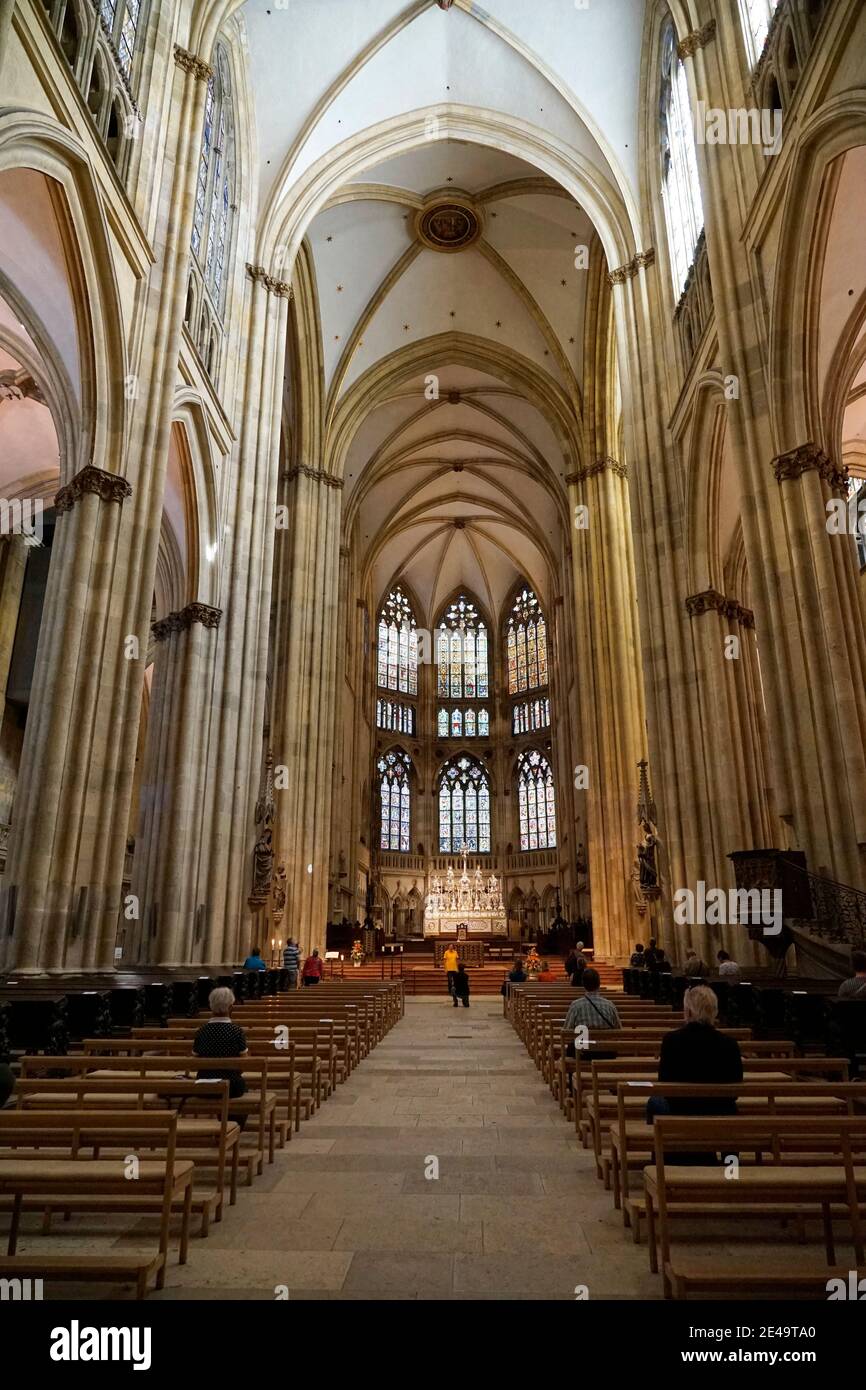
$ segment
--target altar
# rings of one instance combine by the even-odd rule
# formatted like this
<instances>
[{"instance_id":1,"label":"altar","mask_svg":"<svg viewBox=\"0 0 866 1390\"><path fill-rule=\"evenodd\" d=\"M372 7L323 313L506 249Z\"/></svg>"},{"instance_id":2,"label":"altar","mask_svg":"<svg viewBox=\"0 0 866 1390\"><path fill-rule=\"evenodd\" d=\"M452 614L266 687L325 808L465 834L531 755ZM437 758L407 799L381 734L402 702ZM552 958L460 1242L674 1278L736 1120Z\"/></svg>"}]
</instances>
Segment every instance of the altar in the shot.
<instances>
[{"instance_id":1,"label":"altar","mask_svg":"<svg viewBox=\"0 0 866 1390\"><path fill-rule=\"evenodd\" d=\"M507 919L503 903L500 883L492 872L485 882L479 866L471 879L468 873L466 846L462 847L463 870L459 880L455 877L453 866L449 866L444 881L437 874L433 877L425 905L424 936L459 938L468 940L474 937L507 937Z\"/></svg>"}]
</instances>

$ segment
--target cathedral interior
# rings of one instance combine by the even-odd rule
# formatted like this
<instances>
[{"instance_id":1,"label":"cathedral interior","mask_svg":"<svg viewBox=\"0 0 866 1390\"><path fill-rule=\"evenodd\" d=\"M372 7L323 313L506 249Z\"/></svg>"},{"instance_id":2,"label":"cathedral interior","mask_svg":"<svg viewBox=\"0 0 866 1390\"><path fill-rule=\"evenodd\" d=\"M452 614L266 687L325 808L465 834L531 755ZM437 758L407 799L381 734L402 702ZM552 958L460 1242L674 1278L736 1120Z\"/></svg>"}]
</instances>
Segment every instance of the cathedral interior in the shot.
<instances>
[{"instance_id":1,"label":"cathedral interior","mask_svg":"<svg viewBox=\"0 0 866 1390\"><path fill-rule=\"evenodd\" d=\"M44 1060L82 1059L91 1041L183 1027L228 983L256 1059L255 1024L283 1023L278 1002L315 952L334 1002L325 1071L301 1017L277 1160L318 1139L346 1143L327 1097L359 1083L358 1125L391 1104L400 1155L402 1113L437 1134L441 1115L400 1105L401 1067L441 1061L432 1009L459 1000L442 952L453 940L467 968L473 1000L521 1076L494 1097L490 1115L535 1116L580 1154L578 1178L609 1224L608 1118L583 1130L565 1042L544 1032L533 990L573 1002L567 955L596 970L625 1027L664 1007L681 1022L688 977L706 979L754 1083L815 1054L845 1063L802 1082L848 1085L866 1048L866 991L841 1022L831 1004L866 942L866 7L858 0L394 0L0 0L0 1059L22 1096ZM156 1293L182 1276L179 1297L235 1297L244 1287L390 1298L402 1281L338 1200L346 1188L308 1188L332 1244L307 1245L301 1203L287 1247L311 1258L281 1280L276 1247L227 1284L218 1268L162 1258ZM521 1256L471 1185L434 1198L457 1243L425 1246L406 1276L413 1297L525 1296L505 1258ZM637 1238L613 1261L627 1298L681 1297L689 1278L650 1268ZM530 1251L560 1271L549 1296L573 1298L575 1248ZM552 1160L533 1190L565 1195L567 1175ZM371 1190L421 1202L408 1172ZM506 978L528 953L550 982ZM662 950L662 974L633 956L651 942ZM864 1260L855 1200L852 1269ZM589 1283L610 1297L602 1258ZM827 1104L859 1115L846 1091Z\"/></svg>"}]
</instances>

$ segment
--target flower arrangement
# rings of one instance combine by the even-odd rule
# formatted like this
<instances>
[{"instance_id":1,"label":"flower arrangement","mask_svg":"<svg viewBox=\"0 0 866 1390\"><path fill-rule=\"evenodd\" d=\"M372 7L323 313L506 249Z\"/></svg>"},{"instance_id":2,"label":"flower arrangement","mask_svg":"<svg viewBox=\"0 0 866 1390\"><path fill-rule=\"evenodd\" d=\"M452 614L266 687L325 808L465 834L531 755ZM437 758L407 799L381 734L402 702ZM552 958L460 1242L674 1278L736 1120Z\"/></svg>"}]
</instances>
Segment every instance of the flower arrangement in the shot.
<instances>
[{"instance_id":1,"label":"flower arrangement","mask_svg":"<svg viewBox=\"0 0 866 1390\"><path fill-rule=\"evenodd\" d=\"M362 964L364 954L361 939L356 939L353 943L350 956L353 965L358 966Z\"/></svg>"},{"instance_id":2,"label":"flower arrangement","mask_svg":"<svg viewBox=\"0 0 866 1390\"><path fill-rule=\"evenodd\" d=\"M539 973L542 968L542 963L541 959L533 947L526 957L526 969L528 974Z\"/></svg>"}]
</instances>

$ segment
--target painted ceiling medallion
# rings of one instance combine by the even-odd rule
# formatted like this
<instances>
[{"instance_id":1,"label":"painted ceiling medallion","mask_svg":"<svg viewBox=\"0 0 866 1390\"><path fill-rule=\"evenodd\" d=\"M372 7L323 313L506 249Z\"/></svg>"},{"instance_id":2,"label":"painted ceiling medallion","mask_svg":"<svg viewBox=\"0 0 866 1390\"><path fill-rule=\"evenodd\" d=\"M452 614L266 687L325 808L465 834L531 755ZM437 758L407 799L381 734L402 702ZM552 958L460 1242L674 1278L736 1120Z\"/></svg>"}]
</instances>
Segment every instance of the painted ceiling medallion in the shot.
<instances>
[{"instance_id":1,"label":"painted ceiling medallion","mask_svg":"<svg viewBox=\"0 0 866 1390\"><path fill-rule=\"evenodd\" d=\"M481 233L480 216L466 195L454 194L450 189L447 195L434 195L416 215L415 230L418 237L429 248L445 252L459 251L473 243Z\"/></svg>"}]
</instances>

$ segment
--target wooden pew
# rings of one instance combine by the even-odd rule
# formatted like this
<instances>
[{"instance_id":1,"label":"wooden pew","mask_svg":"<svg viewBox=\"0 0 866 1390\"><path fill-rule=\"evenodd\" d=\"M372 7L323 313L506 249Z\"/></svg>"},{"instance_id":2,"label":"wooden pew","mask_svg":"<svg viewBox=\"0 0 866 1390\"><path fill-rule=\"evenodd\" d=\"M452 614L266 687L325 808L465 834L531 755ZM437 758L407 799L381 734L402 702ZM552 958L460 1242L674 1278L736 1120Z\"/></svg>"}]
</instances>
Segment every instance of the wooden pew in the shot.
<instances>
[{"instance_id":1,"label":"wooden pew","mask_svg":"<svg viewBox=\"0 0 866 1390\"><path fill-rule=\"evenodd\" d=\"M3 1110L0 1114L0 1151L16 1147L68 1148L72 1157L20 1158L10 1153L0 1161L0 1195L13 1198L6 1258L0 1260L0 1271L4 1276L29 1274L44 1278L104 1279L112 1276L135 1282L138 1298L144 1297L150 1276L155 1275L157 1288L164 1287L172 1207L182 1202L179 1263L187 1262L193 1170L193 1162L176 1158L177 1112L118 1111L68 1112ZM138 1194L157 1198L161 1216L157 1253L150 1256L87 1255L65 1256L16 1255L21 1216L26 1198L60 1206L75 1197L128 1196L130 1181L127 1158L77 1158L82 1147L140 1143L144 1146L156 1142L166 1155L161 1159L138 1159L136 1181Z\"/></svg>"},{"instance_id":2,"label":"wooden pew","mask_svg":"<svg viewBox=\"0 0 866 1390\"><path fill-rule=\"evenodd\" d=\"M262 1174L265 1155L273 1163L276 1140L276 1111L277 1097L269 1086L269 1059L256 1057L205 1059L182 1054L99 1057L92 1053L60 1058L26 1057L22 1060L22 1076L26 1078L55 1075L68 1076L102 1075L145 1078L149 1076L176 1077L178 1073L192 1073L195 1080L199 1070L217 1069L227 1072L237 1072L255 1081L256 1085L243 1096L229 1100L229 1115L255 1119L255 1133L243 1132L241 1145L240 1162L244 1161L244 1139L253 1141L246 1151L247 1164L246 1175L247 1185L251 1185L254 1173Z\"/></svg>"},{"instance_id":3,"label":"wooden pew","mask_svg":"<svg viewBox=\"0 0 866 1390\"><path fill-rule=\"evenodd\" d=\"M22 1112L35 1109L95 1111L100 1110L164 1109L173 1104L178 1113L176 1158L191 1158L197 1171L191 1198L192 1211L200 1216L200 1236L207 1236L211 1219L218 1223L222 1218L225 1186L228 1181L230 1206L237 1200L240 1128L237 1122L229 1119L229 1082L224 1080L189 1080L153 1077L113 1077L89 1074L63 1077L22 1078L17 1085L14 1099ZM151 1199L131 1196L114 1198L111 1209L127 1211L153 1210ZM215 1171L213 1186L202 1186L198 1181L201 1171ZM80 1198L66 1208L85 1211L88 1198Z\"/></svg>"},{"instance_id":4,"label":"wooden pew","mask_svg":"<svg viewBox=\"0 0 866 1390\"><path fill-rule=\"evenodd\" d=\"M803 1290L805 1274L801 1268L794 1272L782 1265L763 1271L745 1262L732 1269L728 1261L720 1272L702 1261L698 1266L672 1254L669 1206L689 1203L711 1217L735 1209L758 1213L770 1206L788 1203L823 1216L827 1267L808 1271L814 1282L840 1276L835 1268L834 1213L844 1214L850 1226L854 1258L858 1269L865 1265L863 1207L866 1202L866 1116L824 1116L790 1117L776 1115L772 1117L657 1117L654 1123L654 1163L643 1169L650 1251L654 1257L658 1237L665 1298L686 1298L692 1293L730 1294L734 1280L739 1297L767 1292L774 1298ZM772 1161L740 1168L736 1182L728 1179L723 1166L679 1166L669 1156L676 1151L763 1152ZM812 1152L823 1143L827 1164L806 1166L789 1160L780 1147L781 1139L809 1142Z\"/></svg>"}]
</instances>

